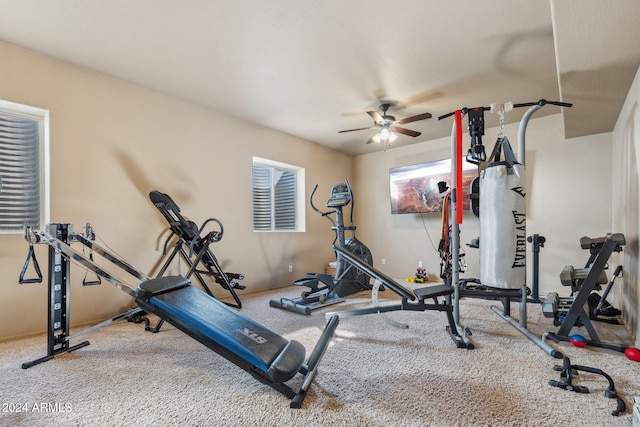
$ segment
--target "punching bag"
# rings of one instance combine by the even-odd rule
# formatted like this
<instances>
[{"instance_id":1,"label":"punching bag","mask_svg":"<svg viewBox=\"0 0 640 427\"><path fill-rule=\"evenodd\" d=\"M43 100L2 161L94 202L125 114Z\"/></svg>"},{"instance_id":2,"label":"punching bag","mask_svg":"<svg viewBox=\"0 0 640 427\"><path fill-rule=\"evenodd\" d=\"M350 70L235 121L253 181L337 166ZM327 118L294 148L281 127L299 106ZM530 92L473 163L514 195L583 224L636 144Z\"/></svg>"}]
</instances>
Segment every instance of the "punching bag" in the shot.
<instances>
[{"instance_id":1,"label":"punching bag","mask_svg":"<svg viewBox=\"0 0 640 427\"><path fill-rule=\"evenodd\" d=\"M507 136L499 138L485 168L480 174L480 281L482 285L504 289L519 289L526 284L526 204L525 199L526 179L524 166L517 162L507 138ZM500 151L504 152L504 160L500 160Z\"/></svg>"}]
</instances>

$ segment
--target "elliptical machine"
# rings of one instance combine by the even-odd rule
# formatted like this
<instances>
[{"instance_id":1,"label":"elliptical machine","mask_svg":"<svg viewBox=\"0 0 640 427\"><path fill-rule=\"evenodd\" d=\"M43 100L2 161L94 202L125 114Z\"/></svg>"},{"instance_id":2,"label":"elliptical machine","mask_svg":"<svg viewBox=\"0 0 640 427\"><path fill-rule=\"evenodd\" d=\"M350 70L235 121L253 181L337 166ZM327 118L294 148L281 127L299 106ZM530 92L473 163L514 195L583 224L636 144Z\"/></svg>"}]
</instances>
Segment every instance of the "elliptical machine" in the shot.
<instances>
[{"instance_id":1,"label":"elliptical machine","mask_svg":"<svg viewBox=\"0 0 640 427\"><path fill-rule=\"evenodd\" d=\"M301 297L292 299L288 298L278 298L270 300L270 306L308 315L315 309L344 301L346 296L360 291L372 289L370 276L343 260L341 254L337 252L336 257L335 275L320 273L306 273L305 277L293 281L293 285L306 287L309 289L302 292ZM332 187L326 207L332 209L323 213L313 204L313 197L319 185L314 186L309 199L312 209L331 222L335 236L333 244L355 255L369 265L374 265L370 250L356 238L355 233L356 228L353 224L353 211L355 202L349 181L345 179L345 183L336 184ZM350 204L350 225L345 225L343 208ZM352 235L348 240L345 236L345 231L350 231ZM330 216L335 214L335 220Z\"/></svg>"}]
</instances>

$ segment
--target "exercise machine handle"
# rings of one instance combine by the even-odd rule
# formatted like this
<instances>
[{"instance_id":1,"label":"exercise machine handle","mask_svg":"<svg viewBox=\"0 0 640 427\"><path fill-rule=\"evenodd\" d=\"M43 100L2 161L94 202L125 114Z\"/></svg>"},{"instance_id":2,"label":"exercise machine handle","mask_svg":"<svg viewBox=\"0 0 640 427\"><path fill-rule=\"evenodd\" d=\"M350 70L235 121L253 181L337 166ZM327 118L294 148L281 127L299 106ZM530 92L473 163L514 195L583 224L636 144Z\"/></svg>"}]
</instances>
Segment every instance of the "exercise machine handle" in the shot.
<instances>
[{"instance_id":1,"label":"exercise machine handle","mask_svg":"<svg viewBox=\"0 0 640 427\"><path fill-rule=\"evenodd\" d=\"M463 115L467 114L469 110L482 111L490 111L492 107L486 107L483 106L479 107L473 107L475 108L464 107L460 109ZM438 121L449 117L455 114L455 111L442 115L438 117Z\"/></svg>"},{"instance_id":2,"label":"exercise machine handle","mask_svg":"<svg viewBox=\"0 0 640 427\"><path fill-rule=\"evenodd\" d=\"M315 184L313 189L310 195L309 201L311 206L313 210L322 215L325 215L325 213L324 213L318 209L316 207L313 202L313 198L316 191L317 191L318 185L319 184Z\"/></svg>"},{"instance_id":3,"label":"exercise machine handle","mask_svg":"<svg viewBox=\"0 0 640 427\"><path fill-rule=\"evenodd\" d=\"M622 265L618 265L613 274L597 306L593 311L593 316L598 316L604 305L607 297L617 277L621 274L623 266Z\"/></svg>"},{"instance_id":4,"label":"exercise machine handle","mask_svg":"<svg viewBox=\"0 0 640 427\"><path fill-rule=\"evenodd\" d=\"M290 299L286 298L281 298L279 299L271 299L269 303L271 307L281 308L301 314L307 315L311 315L311 308L308 306L302 304L298 304L294 301Z\"/></svg>"},{"instance_id":5,"label":"exercise machine handle","mask_svg":"<svg viewBox=\"0 0 640 427\"><path fill-rule=\"evenodd\" d=\"M544 99L540 99L539 101L514 104L513 105L514 108L527 107L536 106L553 105L570 108L574 104L565 102L555 101L551 101ZM465 114L470 110L490 111L491 107L482 106L473 108L465 107L460 110ZM441 120L447 118L455 114L455 111L439 116L437 120Z\"/></svg>"},{"instance_id":6,"label":"exercise machine handle","mask_svg":"<svg viewBox=\"0 0 640 427\"><path fill-rule=\"evenodd\" d=\"M30 241L27 257L19 276L19 284L42 283L43 277L39 265L36 258L32 243ZM34 269L35 269L36 277L32 278L24 278L30 260L32 260Z\"/></svg>"},{"instance_id":7,"label":"exercise machine handle","mask_svg":"<svg viewBox=\"0 0 640 427\"><path fill-rule=\"evenodd\" d=\"M554 105L562 107L566 107L569 108L573 106L573 104L572 103L568 103L557 101L549 101L545 99L542 99L536 102L531 102L515 104L512 106L515 108L525 107L538 106L542 107L543 106L548 104L550 105Z\"/></svg>"},{"instance_id":8,"label":"exercise machine handle","mask_svg":"<svg viewBox=\"0 0 640 427\"><path fill-rule=\"evenodd\" d=\"M350 222L351 226L347 227L345 227L345 230L355 231L356 227L354 226L353 225L353 213L355 206L355 198L354 198L350 183L348 179L344 179L348 189L348 192L351 198L350 217ZM354 236L355 238L355 233Z\"/></svg>"},{"instance_id":9,"label":"exercise machine handle","mask_svg":"<svg viewBox=\"0 0 640 427\"><path fill-rule=\"evenodd\" d=\"M314 211L315 211L323 217L325 217L329 220L330 220L333 226L332 228L337 226L336 222L330 217L328 215L335 213L335 210L324 212L321 211L314 205L313 200L314 195L317 190L319 184L315 184L313 189L310 195L309 200L310 205Z\"/></svg>"}]
</instances>

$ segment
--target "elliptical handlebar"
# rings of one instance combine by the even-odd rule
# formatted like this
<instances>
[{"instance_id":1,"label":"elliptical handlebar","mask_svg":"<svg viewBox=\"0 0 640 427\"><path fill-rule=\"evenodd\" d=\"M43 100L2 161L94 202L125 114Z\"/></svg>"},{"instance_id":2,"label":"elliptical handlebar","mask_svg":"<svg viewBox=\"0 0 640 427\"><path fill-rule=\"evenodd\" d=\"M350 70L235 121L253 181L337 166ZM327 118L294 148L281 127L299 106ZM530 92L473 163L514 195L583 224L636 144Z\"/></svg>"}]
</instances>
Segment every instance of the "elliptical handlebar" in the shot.
<instances>
[{"instance_id":1,"label":"elliptical handlebar","mask_svg":"<svg viewBox=\"0 0 640 427\"><path fill-rule=\"evenodd\" d=\"M313 189L310 195L309 201L312 208L313 210L322 215L325 215L325 213L324 213L318 209L316 207L313 202L313 199L314 195L318 188L318 184L315 184Z\"/></svg>"},{"instance_id":2,"label":"elliptical handlebar","mask_svg":"<svg viewBox=\"0 0 640 427\"><path fill-rule=\"evenodd\" d=\"M330 211L324 212L320 210L314 205L313 200L314 195L318 188L318 184L315 184L313 189L310 195L309 200L310 205L314 211L315 211L323 217L327 218L332 224L333 227L336 227L337 225L334 219L329 216L330 215L336 212L336 210L335 209Z\"/></svg>"},{"instance_id":3,"label":"elliptical handlebar","mask_svg":"<svg viewBox=\"0 0 640 427\"><path fill-rule=\"evenodd\" d=\"M351 200L350 217L350 224L352 224L350 229L354 232L355 228L353 225L353 213L355 205L355 201L349 180L346 178L345 180Z\"/></svg>"}]
</instances>

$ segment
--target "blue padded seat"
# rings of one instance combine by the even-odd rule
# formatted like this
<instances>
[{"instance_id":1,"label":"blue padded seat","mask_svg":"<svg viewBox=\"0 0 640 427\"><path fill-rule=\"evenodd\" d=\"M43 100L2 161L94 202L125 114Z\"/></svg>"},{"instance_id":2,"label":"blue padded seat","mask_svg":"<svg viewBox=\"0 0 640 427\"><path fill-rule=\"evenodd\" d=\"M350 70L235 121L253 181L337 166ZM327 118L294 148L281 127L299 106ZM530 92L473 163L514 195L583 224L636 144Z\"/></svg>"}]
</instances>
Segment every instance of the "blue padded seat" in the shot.
<instances>
[{"instance_id":1,"label":"blue padded seat","mask_svg":"<svg viewBox=\"0 0 640 427\"><path fill-rule=\"evenodd\" d=\"M140 284L138 288L138 301L145 309L158 313L170 323L192 336L205 345L216 350L225 350L224 354L226 358L240 359L247 364L252 365L274 382L281 383L293 377L303 365L306 351L303 345L296 341L290 341L266 328L189 284L189 280L180 276L168 276L149 280Z\"/></svg>"}]
</instances>

